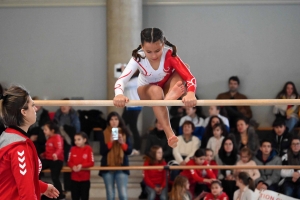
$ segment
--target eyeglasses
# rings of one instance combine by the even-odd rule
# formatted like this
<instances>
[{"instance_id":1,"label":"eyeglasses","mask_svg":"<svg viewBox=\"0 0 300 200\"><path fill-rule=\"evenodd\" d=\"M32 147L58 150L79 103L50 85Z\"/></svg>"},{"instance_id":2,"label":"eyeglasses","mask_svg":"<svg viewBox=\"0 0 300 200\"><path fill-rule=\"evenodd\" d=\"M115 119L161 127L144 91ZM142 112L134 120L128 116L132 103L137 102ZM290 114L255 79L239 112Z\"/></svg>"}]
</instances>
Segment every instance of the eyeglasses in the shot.
<instances>
[{"instance_id":1,"label":"eyeglasses","mask_svg":"<svg viewBox=\"0 0 300 200\"><path fill-rule=\"evenodd\" d=\"M299 146L300 144L300 143L292 143L292 146Z\"/></svg>"}]
</instances>

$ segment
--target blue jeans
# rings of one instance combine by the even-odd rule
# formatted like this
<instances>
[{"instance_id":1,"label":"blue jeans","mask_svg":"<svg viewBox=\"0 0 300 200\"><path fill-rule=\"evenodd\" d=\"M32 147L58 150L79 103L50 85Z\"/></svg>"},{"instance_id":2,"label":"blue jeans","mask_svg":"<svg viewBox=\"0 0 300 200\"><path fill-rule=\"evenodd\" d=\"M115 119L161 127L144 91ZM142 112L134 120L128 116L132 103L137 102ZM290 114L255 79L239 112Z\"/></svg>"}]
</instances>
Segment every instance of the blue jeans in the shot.
<instances>
[{"instance_id":1,"label":"blue jeans","mask_svg":"<svg viewBox=\"0 0 300 200\"><path fill-rule=\"evenodd\" d=\"M293 117L292 117L288 119L286 119L286 127L288 127L288 131L291 132L295 126L296 126L299 120L297 118Z\"/></svg>"},{"instance_id":2,"label":"blue jeans","mask_svg":"<svg viewBox=\"0 0 300 200\"><path fill-rule=\"evenodd\" d=\"M300 185L292 182L286 181L285 183L284 181L283 188L283 193L288 196L296 198L298 198L299 200L300 196L300 192L299 187Z\"/></svg>"},{"instance_id":3,"label":"blue jeans","mask_svg":"<svg viewBox=\"0 0 300 200\"><path fill-rule=\"evenodd\" d=\"M156 196L156 191L150 187L148 186L146 186L146 190L148 194L148 196L147 200L155 200ZM167 200L167 192L166 187L164 188L163 189L161 193L159 196L160 196L160 200Z\"/></svg>"},{"instance_id":4,"label":"blue jeans","mask_svg":"<svg viewBox=\"0 0 300 200\"><path fill-rule=\"evenodd\" d=\"M115 183L116 183L118 191L119 200L126 200L128 199L127 190L128 178L128 174L127 174L122 171L110 171L106 173L103 173L102 176L103 177L106 189L106 194L107 200L115 200L115 189L114 187Z\"/></svg>"}]
</instances>

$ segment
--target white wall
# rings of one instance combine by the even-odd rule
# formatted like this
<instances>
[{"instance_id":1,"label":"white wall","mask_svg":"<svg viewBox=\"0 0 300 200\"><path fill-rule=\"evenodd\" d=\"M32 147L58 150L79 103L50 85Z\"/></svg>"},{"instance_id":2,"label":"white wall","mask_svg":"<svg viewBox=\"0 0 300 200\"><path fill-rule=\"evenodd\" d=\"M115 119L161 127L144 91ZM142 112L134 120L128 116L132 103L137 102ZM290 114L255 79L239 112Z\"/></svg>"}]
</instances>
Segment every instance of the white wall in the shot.
<instances>
[{"instance_id":1,"label":"white wall","mask_svg":"<svg viewBox=\"0 0 300 200\"><path fill-rule=\"evenodd\" d=\"M299 68L300 62L300 5L229 5L207 6L200 5L186 6L156 6L146 5L143 11L144 27L158 27L163 29L169 41L177 45L179 54L184 61L190 64L193 74L197 77L198 85L197 94L204 99L214 99L218 93L227 91L227 78L232 75L238 75L241 80L241 92L245 94L250 98L273 98L287 80L294 81L300 90ZM0 83L17 83L25 85L33 95L38 95L43 98L54 99L59 99L66 96L71 97L83 97L87 99L106 99L106 15L105 6L99 7L60 7L38 8L0 8ZM272 123L271 107L253 107L254 116L263 126ZM152 115L146 114L143 119L148 123L152 120ZM150 108L144 110L151 112Z\"/></svg>"}]
</instances>

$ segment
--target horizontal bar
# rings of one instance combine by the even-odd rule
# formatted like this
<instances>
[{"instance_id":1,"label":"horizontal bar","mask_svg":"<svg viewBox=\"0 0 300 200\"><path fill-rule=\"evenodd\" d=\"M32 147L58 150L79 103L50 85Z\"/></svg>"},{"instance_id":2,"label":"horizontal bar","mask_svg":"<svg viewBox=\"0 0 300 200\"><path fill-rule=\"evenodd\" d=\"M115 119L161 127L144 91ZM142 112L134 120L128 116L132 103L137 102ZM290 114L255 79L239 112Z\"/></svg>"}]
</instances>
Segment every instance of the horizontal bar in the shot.
<instances>
[{"instance_id":1,"label":"horizontal bar","mask_svg":"<svg viewBox=\"0 0 300 200\"><path fill-rule=\"evenodd\" d=\"M241 100L197 100L197 106L214 106L212 105L219 106L260 106L283 105L300 105L300 99L245 99ZM34 104L41 106L114 106L112 100L36 100ZM125 105L130 106L182 106L184 105L181 100L131 100Z\"/></svg>"}]
</instances>

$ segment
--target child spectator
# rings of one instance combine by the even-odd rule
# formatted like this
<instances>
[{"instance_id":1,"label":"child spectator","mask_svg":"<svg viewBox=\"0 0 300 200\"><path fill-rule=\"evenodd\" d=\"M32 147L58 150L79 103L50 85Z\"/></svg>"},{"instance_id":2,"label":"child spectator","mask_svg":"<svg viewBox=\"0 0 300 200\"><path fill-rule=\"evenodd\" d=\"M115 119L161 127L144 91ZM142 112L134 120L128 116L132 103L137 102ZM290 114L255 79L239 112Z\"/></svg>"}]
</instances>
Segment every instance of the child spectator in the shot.
<instances>
[{"instance_id":1,"label":"child spectator","mask_svg":"<svg viewBox=\"0 0 300 200\"><path fill-rule=\"evenodd\" d=\"M172 200L192 200L192 197L189 191L190 185L188 179L184 176L182 176L180 175L176 177L173 183L172 189L171 190L169 194L169 199Z\"/></svg>"},{"instance_id":2,"label":"child spectator","mask_svg":"<svg viewBox=\"0 0 300 200\"><path fill-rule=\"evenodd\" d=\"M224 116L220 115L220 106L210 106L209 109L209 117L207 117L204 121L204 128L206 128L206 127L209 123L210 118L213 116L218 116L222 121L225 126L227 131L229 132L230 131L230 127L228 118L227 118Z\"/></svg>"},{"instance_id":3,"label":"child spectator","mask_svg":"<svg viewBox=\"0 0 300 200\"><path fill-rule=\"evenodd\" d=\"M257 165L280 165L282 164L281 159L282 158L278 157L276 151L272 149L272 144L270 140L266 139L265 139L261 141L260 149L254 159ZM277 192L278 187L278 183L280 179L280 169L261 169L263 170L259 170L261 176L255 181L256 183L256 188L259 190L271 190Z\"/></svg>"},{"instance_id":4,"label":"child spectator","mask_svg":"<svg viewBox=\"0 0 300 200\"><path fill-rule=\"evenodd\" d=\"M190 191L192 195L193 196L197 196L199 192L204 191L209 191L209 187L211 182L216 179L215 175L211 169L207 169L203 170L199 169L193 169L189 170L183 170L181 173L182 176L186 176L188 179L190 183ZM198 149L195 153L193 158L185 165L190 166L203 166L208 165L208 162L206 161L205 150L201 149Z\"/></svg>"},{"instance_id":5,"label":"child spectator","mask_svg":"<svg viewBox=\"0 0 300 200\"><path fill-rule=\"evenodd\" d=\"M208 141L206 148L211 149L213 150L214 154L213 156L215 157L219 151L220 148L223 140L224 139L223 132L223 126L220 124L215 124L213 127L213 137L210 137L210 139Z\"/></svg>"},{"instance_id":6,"label":"child spectator","mask_svg":"<svg viewBox=\"0 0 300 200\"><path fill-rule=\"evenodd\" d=\"M239 189L236 191L235 191L233 200L253 200L254 198L254 193L255 187L253 179L251 178L247 172L239 172L236 179L236 184Z\"/></svg>"},{"instance_id":7,"label":"child spectator","mask_svg":"<svg viewBox=\"0 0 300 200\"><path fill-rule=\"evenodd\" d=\"M211 193L209 193L205 196L204 200L229 200L229 199L226 193L224 191L223 193L223 188L222 183L218 180L214 180L216 181L212 181L211 186Z\"/></svg>"},{"instance_id":8,"label":"child spectator","mask_svg":"<svg viewBox=\"0 0 300 200\"><path fill-rule=\"evenodd\" d=\"M90 180L90 171L88 170L82 170L82 168L86 168L94 166L94 158L92 149L88 144L88 136L83 132L79 132L81 133L76 133L74 137L75 142L75 146L72 147L69 154L68 165L72 170L71 175L71 194L72 200L89 200Z\"/></svg>"},{"instance_id":9,"label":"child spectator","mask_svg":"<svg viewBox=\"0 0 300 200\"><path fill-rule=\"evenodd\" d=\"M182 126L185 121L191 121L193 122L195 126L195 130L193 131L193 135L199 138L199 140L201 140L204 132L204 128L203 123L204 123L204 119L198 115L197 116L197 111L198 107L186 107L185 110L187 115L181 118L179 125L180 126L179 130L179 134L182 135L183 131L182 130Z\"/></svg>"},{"instance_id":10,"label":"child spectator","mask_svg":"<svg viewBox=\"0 0 300 200\"><path fill-rule=\"evenodd\" d=\"M42 170L50 168L51 174L51 178L55 187L59 192L60 193L58 199L64 199L65 197L62 190L62 186L59 178L60 176L61 170L63 166L64 158L63 142L63 138L58 133L58 127L55 123L50 121L44 124L43 129L45 135L47 139L46 143L45 152L41 154L42 162Z\"/></svg>"},{"instance_id":11,"label":"child spectator","mask_svg":"<svg viewBox=\"0 0 300 200\"><path fill-rule=\"evenodd\" d=\"M157 194L160 198L160 200L165 200L167 199L166 180L166 171L164 170L144 170L144 179L146 186L146 190L148 194L148 200L154 200ZM163 152L161 147L156 145L155 145L153 146L152 146L148 156L145 157L145 158L144 166L164 166L167 164L166 163L163 158Z\"/></svg>"},{"instance_id":12,"label":"child spectator","mask_svg":"<svg viewBox=\"0 0 300 200\"><path fill-rule=\"evenodd\" d=\"M289 134L288 129L287 129L285 124L285 120L283 119L277 118L273 123L273 130L270 137L272 140L272 146L277 152L279 157L281 157L285 154L286 154L289 148L289 144L291 136L291 134Z\"/></svg>"},{"instance_id":13,"label":"child spectator","mask_svg":"<svg viewBox=\"0 0 300 200\"><path fill-rule=\"evenodd\" d=\"M200 145L200 141L197 137L192 135L193 131L195 127L193 123L190 121L185 121L182 126L183 130L183 135L179 136L178 138L178 142L177 147L173 148L173 155L176 161L179 165L186 165L186 164L194 154L197 149L199 149Z\"/></svg>"},{"instance_id":14,"label":"child spectator","mask_svg":"<svg viewBox=\"0 0 300 200\"><path fill-rule=\"evenodd\" d=\"M240 160L238 161L236 165L239 166L257 166L255 162L252 159L252 153L250 149L246 147L245 147L241 149L240 154ZM242 169L234 170L234 174L237 176L240 172L247 172L254 182L257 178L261 177L260 176L260 174L259 170L254 168L255 169Z\"/></svg>"},{"instance_id":15,"label":"child spectator","mask_svg":"<svg viewBox=\"0 0 300 200\"><path fill-rule=\"evenodd\" d=\"M205 150L206 154L206 159L209 165L214 166L218 165L217 164L215 160L214 159L213 155L214 153L212 149L207 149ZM213 169L213 173L214 173L217 178L218 176L218 169Z\"/></svg>"}]
</instances>

